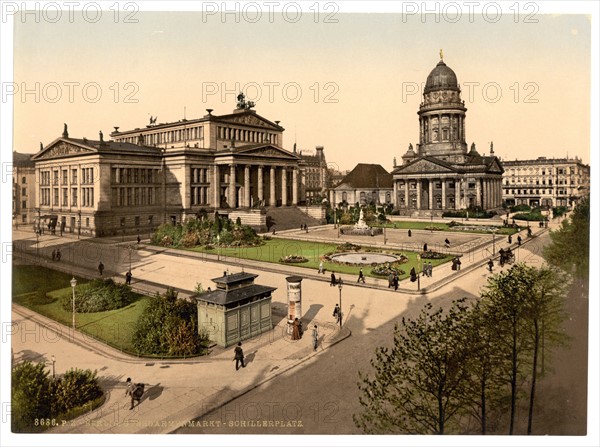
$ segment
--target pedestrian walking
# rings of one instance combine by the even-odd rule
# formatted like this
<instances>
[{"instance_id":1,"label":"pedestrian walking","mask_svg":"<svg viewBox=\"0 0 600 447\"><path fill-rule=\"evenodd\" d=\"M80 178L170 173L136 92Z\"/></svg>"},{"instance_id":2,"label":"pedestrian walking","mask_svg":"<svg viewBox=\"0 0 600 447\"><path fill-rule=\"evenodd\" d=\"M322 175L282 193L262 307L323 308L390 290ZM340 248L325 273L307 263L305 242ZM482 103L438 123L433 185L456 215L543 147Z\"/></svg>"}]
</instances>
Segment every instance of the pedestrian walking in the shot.
<instances>
[{"instance_id":1,"label":"pedestrian walking","mask_svg":"<svg viewBox=\"0 0 600 447\"><path fill-rule=\"evenodd\" d=\"M139 402L143 393L144 389L144 384L135 384L129 376L126 381L126 391L125 396L129 395L131 400L130 410L134 409L135 400Z\"/></svg>"},{"instance_id":2,"label":"pedestrian walking","mask_svg":"<svg viewBox=\"0 0 600 447\"><path fill-rule=\"evenodd\" d=\"M103 274L104 268L104 264L100 261L98 266L98 270L101 277Z\"/></svg>"},{"instance_id":3,"label":"pedestrian walking","mask_svg":"<svg viewBox=\"0 0 600 447\"><path fill-rule=\"evenodd\" d=\"M456 262L457 270L459 270L460 272L461 266L461 261L459 257L456 258Z\"/></svg>"},{"instance_id":4,"label":"pedestrian walking","mask_svg":"<svg viewBox=\"0 0 600 447\"><path fill-rule=\"evenodd\" d=\"M492 272L493 272L494 263L493 260L490 259L487 264L488 266L489 271Z\"/></svg>"},{"instance_id":5,"label":"pedestrian walking","mask_svg":"<svg viewBox=\"0 0 600 447\"><path fill-rule=\"evenodd\" d=\"M315 324L312 331L312 335L313 351L317 352L316 351L318 346L318 329L316 324Z\"/></svg>"},{"instance_id":6,"label":"pedestrian walking","mask_svg":"<svg viewBox=\"0 0 600 447\"><path fill-rule=\"evenodd\" d=\"M56 259L56 250L53 250L51 254L52 261L55 261Z\"/></svg>"},{"instance_id":7,"label":"pedestrian walking","mask_svg":"<svg viewBox=\"0 0 600 447\"><path fill-rule=\"evenodd\" d=\"M333 286L335 286L337 281L336 282L336 277L334 273L332 271L331 276L330 287Z\"/></svg>"},{"instance_id":8,"label":"pedestrian walking","mask_svg":"<svg viewBox=\"0 0 600 447\"><path fill-rule=\"evenodd\" d=\"M126 276L125 274L126 284L129 285L131 284L132 275L131 271L127 271Z\"/></svg>"},{"instance_id":9,"label":"pedestrian walking","mask_svg":"<svg viewBox=\"0 0 600 447\"><path fill-rule=\"evenodd\" d=\"M450 247L450 242L448 238L446 238L445 241L445 247L448 248Z\"/></svg>"},{"instance_id":10,"label":"pedestrian walking","mask_svg":"<svg viewBox=\"0 0 600 447\"><path fill-rule=\"evenodd\" d=\"M363 284L365 283L365 279L362 268L359 271L359 275L357 280L357 284L358 283L362 282Z\"/></svg>"},{"instance_id":11,"label":"pedestrian walking","mask_svg":"<svg viewBox=\"0 0 600 447\"><path fill-rule=\"evenodd\" d=\"M519 246L521 246L522 240L521 236L519 235L517 238L518 247Z\"/></svg>"},{"instance_id":12,"label":"pedestrian walking","mask_svg":"<svg viewBox=\"0 0 600 447\"><path fill-rule=\"evenodd\" d=\"M395 273L394 272L393 278L393 282L394 290L397 291L399 286L399 279L397 274Z\"/></svg>"},{"instance_id":13,"label":"pedestrian walking","mask_svg":"<svg viewBox=\"0 0 600 447\"><path fill-rule=\"evenodd\" d=\"M394 278L394 273L390 273L388 276L388 288L389 288L393 287L394 283L393 284Z\"/></svg>"},{"instance_id":14,"label":"pedestrian walking","mask_svg":"<svg viewBox=\"0 0 600 447\"><path fill-rule=\"evenodd\" d=\"M508 243L511 244L512 244L512 235L509 235L508 238Z\"/></svg>"},{"instance_id":15,"label":"pedestrian walking","mask_svg":"<svg viewBox=\"0 0 600 447\"><path fill-rule=\"evenodd\" d=\"M241 342L238 342L237 346L235 347L234 354L234 359L236 362L236 372L239 368L240 362L243 369L244 367L245 369L244 359L244 355Z\"/></svg>"},{"instance_id":16,"label":"pedestrian walking","mask_svg":"<svg viewBox=\"0 0 600 447\"><path fill-rule=\"evenodd\" d=\"M137 244L139 245L141 242L141 238L139 234L137 237Z\"/></svg>"},{"instance_id":17,"label":"pedestrian walking","mask_svg":"<svg viewBox=\"0 0 600 447\"><path fill-rule=\"evenodd\" d=\"M412 237L412 233L410 229L408 231L408 237Z\"/></svg>"},{"instance_id":18,"label":"pedestrian walking","mask_svg":"<svg viewBox=\"0 0 600 447\"><path fill-rule=\"evenodd\" d=\"M427 252L428 251L428 247L427 243L424 243L423 248L423 252Z\"/></svg>"},{"instance_id":19,"label":"pedestrian walking","mask_svg":"<svg viewBox=\"0 0 600 447\"><path fill-rule=\"evenodd\" d=\"M341 318L341 313L340 308L338 304L336 304L333 311L333 316L336 320L336 322L339 322Z\"/></svg>"},{"instance_id":20,"label":"pedestrian walking","mask_svg":"<svg viewBox=\"0 0 600 447\"><path fill-rule=\"evenodd\" d=\"M414 267L412 267L410 271L410 281L413 282L417 281L417 275L416 271Z\"/></svg>"},{"instance_id":21,"label":"pedestrian walking","mask_svg":"<svg viewBox=\"0 0 600 447\"><path fill-rule=\"evenodd\" d=\"M60 261L61 260L62 252L61 254L60 248L58 248L56 253L56 257L57 261Z\"/></svg>"},{"instance_id":22,"label":"pedestrian walking","mask_svg":"<svg viewBox=\"0 0 600 447\"><path fill-rule=\"evenodd\" d=\"M324 274L324 268L323 261L320 261L319 268L318 272L321 274Z\"/></svg>"},{"instance_id":23,"label":"pedestrian walking","mask_svg":"<svg viewBox=\"0 0 600 447\"><path fill-rule=\"evenodd\" d=\"M432 275L433 267L431 262L429 262L428 265L428 276L431 277L432 277Z\"/></svg>"},{"instance_id":24,"label":"pedestrian walking","mask_svg":"<svg viewBox=\"0 0 600 447\"><path fill-rule=\"evenodd\" d=\"M298 329L300 338L304 337L303 336L303 332L304 332L302 321L300 320L298 324Z\"/></svg>"}]
</instances>

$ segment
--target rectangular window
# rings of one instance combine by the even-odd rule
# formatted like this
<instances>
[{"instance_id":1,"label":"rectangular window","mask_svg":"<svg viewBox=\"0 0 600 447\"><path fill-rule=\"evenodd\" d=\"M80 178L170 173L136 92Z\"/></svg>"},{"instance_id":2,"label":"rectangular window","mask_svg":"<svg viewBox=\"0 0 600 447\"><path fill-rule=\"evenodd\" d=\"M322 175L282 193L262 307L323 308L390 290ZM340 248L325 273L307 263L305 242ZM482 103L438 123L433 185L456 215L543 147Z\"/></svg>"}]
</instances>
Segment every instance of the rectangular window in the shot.
<instances>
[{"instance_id":1,"label":"rectangular window","mask_svg":"<svg viewBox=\"0 0 600 447\"><path fill-rule=\"evenodd\" d=\"M59 206L59 192L58 188L53 188L53 206Z\"/></svg>"},{"instance_id":2,"label":"rectangular window","mask_svg":"<svg viewBox=\"0 0 600 447\"><path fill-rule=\"evenodd\" d=\"M72 169L72 179L71 183L73 184L77 184L77 169Z\"/></svg>"},{"instance_id":3,"label":"rectangular window","mask_svg":"<svg viewBox=\"0 0 600 447\"><path fill-rule=\"evenodd\" d=\"M63 188L63 194L62 205L64 206L68 206L68 190L67 188Z\"/></svg>"},{"instance_id":4,"label":"rectangular window","mask_svg":"<svg viewBox=\"0 0 600 447\"><path fill-rule=\"evenodd\" d=\"M26 184L26 178L24 175L22 178L22 184Z\"/></svg>"},{"instance_id":5,"label":"rectangular window","mask_svg":"<svg viewBox=\"0 0 600 447\"><path fill-rule=\"evenodd\" d=\"M22 196L27 196L27 188L22 188Z\"/></svg>"},{"instance_id":6,"label":"rectangular window","mask_svg":"<svg viewBox=\"0 0 600 447\"><path fill-rule=\"evenodd\" d=\"M27 201L25 200L23 201L22 202L22 209L26 209L27 207Z\"/></svg>"},{"instance_id":7,"label":"rectangular window","mask_svg":"<svg viewBox=\"0 0 600 447\"><path fill-rule=\"evenodd\" d=\"M71 206L72 206L76 207L78 202L77 192L77 188L72 188L72 194L71 192L72 200Z\"/></svg>"},{"instance_id":8,"label":"rectangular window","mask_svg":"<svg viewBox=\"0 0 600 447\"><path fill-rule=\"evenodd\" d=\"M63 171L62 169L62 183L63 185L67 185L68 183L68 170L64 169Z\"/></svg>"},{"instance_id":9,"label":"rectangular window","mask_svg":"<svg viewBox=\"0 0 600 447\"><path fill-rule=\"evenodd\" d=\"M86 219L86 227L89 227L90 225L90 220L88 216Z\"/></svg>"}]
</instances>

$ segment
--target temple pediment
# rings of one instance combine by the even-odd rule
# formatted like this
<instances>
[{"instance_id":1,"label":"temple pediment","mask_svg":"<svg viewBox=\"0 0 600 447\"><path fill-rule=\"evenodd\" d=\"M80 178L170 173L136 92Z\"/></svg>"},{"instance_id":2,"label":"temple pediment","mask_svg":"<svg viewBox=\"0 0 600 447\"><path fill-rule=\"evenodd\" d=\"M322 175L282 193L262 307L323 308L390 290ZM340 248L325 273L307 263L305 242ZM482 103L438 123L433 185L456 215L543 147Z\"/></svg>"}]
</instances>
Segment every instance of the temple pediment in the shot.
<instances>
[{"instance_id":1,"label":"temple pediment","mask_svg":"<svg viewBox=\"0 0 600 447\"><path fill-rule=\"evenodd\" d=\"M57 142L53 143L32 157L32 159L38 160L55 158L70 155L80 155L83 153L91 153L96 152L93 148L89 147L84 147L74 143L62 140L58 140Z\"/></svg>"},{"instance_id":2,"label":"temple pediment","mask_svg":"<svg viewBox=\"0 0 600 447\"><path fill-rule=\"evenodd\" d=\"M504 170L501 166L497 159L495 159L490 165L488 168L488 172L491 173L503 174Z\"/></svg>"},{"instance_id":3,"label":"temple pediment","mask_svg":"<svg viewBox=\"0 0 600 447\"><path fill-rule=\"evenodd\" d=\"M265 146L244 148L242 147L235 151L236 155L241 155L255 157L262 157L269 158L273 157L286 159L289 160L298 160L298 157L291 153L283 149L276 146L270 145Z\"/></svg>"},{"instance_id":4,"label":"temple pediment","mask_svg":"<svg viewBox=\"0 0 600 447\"><path fill-rule=\"evenodd\" d=\"M281 130L280 128L261 116L254 113L241 113L237 114L234 114L223 117L219 117L219 121L227 123L244 125L248 125L252 126L265 128L270 130L277 131Z\"/></svg>"},{"instance_id":5,"label":"temple pediment","mask_svg":"<svg viewBox=\"0 0 600 447\"><path fill-rule=\"evenodd\" d=\"M401 166L396 169L393 174L410 174L433 173L453 173L457 171L450 167L439 164L427 159L421 159L416 161L405 166Z\"/></svg>"}]
</instances>

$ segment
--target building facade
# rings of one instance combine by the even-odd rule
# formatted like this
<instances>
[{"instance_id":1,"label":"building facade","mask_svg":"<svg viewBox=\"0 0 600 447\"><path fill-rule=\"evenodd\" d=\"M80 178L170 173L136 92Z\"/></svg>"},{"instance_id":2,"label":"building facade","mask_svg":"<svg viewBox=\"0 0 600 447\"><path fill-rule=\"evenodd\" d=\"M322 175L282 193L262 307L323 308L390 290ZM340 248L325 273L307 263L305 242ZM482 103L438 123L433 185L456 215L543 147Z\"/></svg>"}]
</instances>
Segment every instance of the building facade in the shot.
<instances>
[{"instance_id":1,"label":"building facade","mask_svg":"<svg viewBox=\"0 0 600 447\"><path fill-rule=\"evenodd\" d=\"M304 181L306 201L309 204L317 202L318 198L327 198L327 191L330 186L328 169L323 146L316 146L314 154L306 154L301 151L299 155L304 164L305 179Z\"/></svg>"},{"instance_id":2,"label":"building facade","mask_svg":"<svg viewBox=\"0 0 600 447\"><path fill-rule=\"evenodd\" d=\"M12 177L13 207L12 211L13 225L17 228L21 225L27 225L35 222L36 216L35 209L36 203L35 165L30 154L19 153L15 151L13 155Z\"/></svg>"},{"instance_id":3,"label":"building facade","mask_svg":"<svg viewBox=\"0 0 600 447\"><path fill-rule=\"evenodd\" d=\"M505 171L503 175L503 199L508 206L521 205L548 208L562 206L571 208L583 197L589 195L590 187L590 166L582 163L580 158L553 158L539 157L534 160L525 160L503 161Z\"/></svg>"},{"instance_id":4,"label":"building facade","mask_svg":"<svg viewBox=\"0 0 600 447\"><path fill-rule=\"evenodd\" d=\"M283 127L258 115L240 93L234 113L218 116L212 114L211 108L203 118L156 125L154 117L147 127L124 131L115 126L111 141L105 141L101 131L98 140L69 137L66 123L62 136L33 156L39 188L38 209L67 231L100 236L109 236L153 231L159 224L180 222L206 211L240 218L245 223L261 229L265 223L264 206L294 206L304 200L300 156L281 148Z\"/></svg>"},{"instance_id":5,"label":"building facade","mask_svg":"<svg viewBox=\"0 0 600 447\"><path fill-rule=\"evenodd\" d=\"M385 170L381 165L375 164L364 164L360 163L351 172L344 177L338 185L330 190L330 199L332 206L353 206L357 203L361 206L373 204L377 205L393 203L393 182L392 175Z\"/></svg>"},{"instance_id":6,"label":"building facade","mask_svg":"<svg viewBox=\"0 0 600 447\"><path fill-rule=\"evenodd\" d=\"M494 154L492 143L489 156L481 156L473 143L468 151L466 136L466 110L456 75L441 59L427 78L418 114L419 118L419 142L416 146L416 151L410 143L408 150L402 157L403 163L392 171L395 207L403 214L441 214L445 210L455 210L478 207L487 209L500 208L502 201L502 179L503 169L499 159Z\"/></svg>"}]
</instances>

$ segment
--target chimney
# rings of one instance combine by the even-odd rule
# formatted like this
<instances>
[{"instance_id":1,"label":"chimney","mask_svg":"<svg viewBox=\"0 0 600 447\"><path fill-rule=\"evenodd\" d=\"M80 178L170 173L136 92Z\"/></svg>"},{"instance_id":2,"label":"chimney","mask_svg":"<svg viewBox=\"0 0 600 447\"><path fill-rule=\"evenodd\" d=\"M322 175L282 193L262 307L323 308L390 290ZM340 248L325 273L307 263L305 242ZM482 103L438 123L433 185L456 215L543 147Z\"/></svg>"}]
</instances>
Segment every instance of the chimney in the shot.
<instances>
[{"instance_id":1,"label":"chimney","mask_svg":"<svg viewBox=\"0 0 600 447\"><path fill-rule=\"evenodd\" d=\"M316 146L316 154L320 161L321 160L323 159L323 153L324 147L322 146Z\"/></svg>"}]
</instances>

